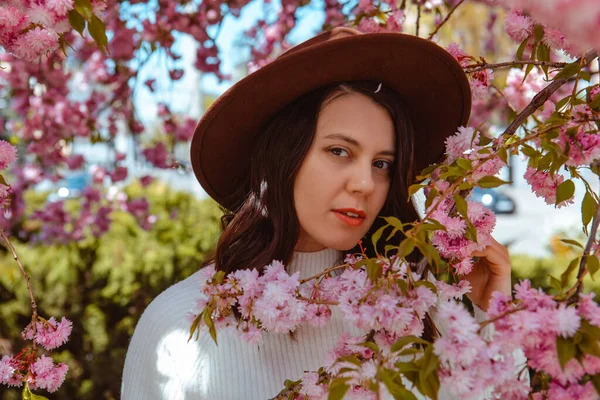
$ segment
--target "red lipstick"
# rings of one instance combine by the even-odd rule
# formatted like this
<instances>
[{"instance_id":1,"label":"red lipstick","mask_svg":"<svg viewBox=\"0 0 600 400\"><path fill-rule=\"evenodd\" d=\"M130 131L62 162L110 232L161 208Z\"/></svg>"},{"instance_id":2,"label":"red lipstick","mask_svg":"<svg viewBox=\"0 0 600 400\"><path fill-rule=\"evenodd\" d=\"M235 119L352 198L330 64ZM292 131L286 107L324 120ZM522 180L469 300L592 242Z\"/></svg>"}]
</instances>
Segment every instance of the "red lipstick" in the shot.
<instances>
[{"instance_id":1,"label":"red lipstick","mask_svg":"<svg viewBox=\"0 0 600 400\"><path fill-rule=\"evenodd\" d=\"M337 209L333 210L334 213L341 221L350 226L356 227L362 225L366 217L366 213L364 211L351 208L346 208L342 209Z\"/></svg>"}]
</instances>

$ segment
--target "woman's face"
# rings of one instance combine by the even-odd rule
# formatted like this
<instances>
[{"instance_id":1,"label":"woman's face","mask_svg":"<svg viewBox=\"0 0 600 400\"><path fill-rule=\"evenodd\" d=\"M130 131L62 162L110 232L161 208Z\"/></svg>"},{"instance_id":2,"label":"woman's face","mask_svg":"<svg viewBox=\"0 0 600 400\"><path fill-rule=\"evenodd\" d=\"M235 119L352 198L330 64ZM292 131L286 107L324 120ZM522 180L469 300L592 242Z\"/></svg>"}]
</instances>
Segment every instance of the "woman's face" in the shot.
<instances>
[{"instance_id":1,"label":"woman's face","mask_svg":"<svg viewBox=\"0 0 600 400\"><path fill-rule=\"evenodd\" d=\"M327 247L346 251L355 246L370 228L385 203L390 185L395 149L395 132L393 123L387 111L366 96L358 94L346 94L330 102L321 112L318 118L315 137L309 150L301 165L294 184L294 204L301 228L295 251L317 251Z\"/></svg>"}]
</instances>

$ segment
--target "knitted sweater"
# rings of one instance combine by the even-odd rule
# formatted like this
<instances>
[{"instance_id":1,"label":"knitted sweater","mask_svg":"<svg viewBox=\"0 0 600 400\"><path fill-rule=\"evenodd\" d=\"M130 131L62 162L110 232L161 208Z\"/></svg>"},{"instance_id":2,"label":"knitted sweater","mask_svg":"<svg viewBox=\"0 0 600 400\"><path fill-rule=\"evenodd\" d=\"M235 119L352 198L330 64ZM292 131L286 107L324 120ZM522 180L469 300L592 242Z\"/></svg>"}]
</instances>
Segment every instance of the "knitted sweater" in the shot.
<instances>
[{"instance_id":1,"label":"knitted sweater","mask_svg":"<svg viewBox=\"0 0 600 400\"><path fill-rule=\"evenodd\" d=\"M283 388L285 379L299 379L305 371L315 371L321 366L328 351L332 349L343 332L349 332L354 335L364 334L344 320L337 307L332 307L332 317L325 327L319 328L303 325L297 329L293 338L287 334L265 333L260 347L249 345L236 336L220 332L217 346L207 333L201 334L199 340L188 340L190 327L189 314L199 293L198 272L190 277L172 286L158 296L146 309L140 319L131 340L126 357L121 389L123 400L146 400L159 399L262 400L274 398ZM300 270L300 278L312 276L337 263L344 254L332 248L310 253L296 252L287 269L290 274ZM482 310L475 308L475 318L479 321L486 320L486 315ZM423 399L416 389L411 389L418 399ZM440 400L452 399L440 394ZM519 363L526 362L521 354ZM443 336L443 326L438 326ZM437 326L436 316L431 314Z\"/></svg>"}]
</instances>

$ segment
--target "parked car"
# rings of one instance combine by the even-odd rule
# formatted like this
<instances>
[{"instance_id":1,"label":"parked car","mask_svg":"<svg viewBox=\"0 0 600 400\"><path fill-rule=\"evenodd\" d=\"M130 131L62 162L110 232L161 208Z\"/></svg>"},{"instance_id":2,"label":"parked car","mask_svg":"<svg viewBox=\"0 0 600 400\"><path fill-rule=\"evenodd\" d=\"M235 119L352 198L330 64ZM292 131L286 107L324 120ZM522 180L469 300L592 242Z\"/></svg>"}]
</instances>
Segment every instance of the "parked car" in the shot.
<instances>
[{"instance_id":1,"label":"parked car","mask_svg":"<svg viewBox=\"0 0 600 400\"><path fill-rule=\"evenodd\" d=\"M512 214L516 212L516 203L507 195L495 189L475 187L468 198L479 202L497 214Z\"/></svg>"},{"instance_id":2,"label":"parked car","mask_svg":"<svg viewBox=\"0 0 600 400\"><path fill-rule=\"evenodd\" d=\"M54 202L69 199L73 199L81 197L82 192L87 186L91 184L92 178L88 172L82 171L84 172L76 172L70 173L56 183L54 192L50 193L47 199L50 202Z\"/></svg>"}]
</instances>

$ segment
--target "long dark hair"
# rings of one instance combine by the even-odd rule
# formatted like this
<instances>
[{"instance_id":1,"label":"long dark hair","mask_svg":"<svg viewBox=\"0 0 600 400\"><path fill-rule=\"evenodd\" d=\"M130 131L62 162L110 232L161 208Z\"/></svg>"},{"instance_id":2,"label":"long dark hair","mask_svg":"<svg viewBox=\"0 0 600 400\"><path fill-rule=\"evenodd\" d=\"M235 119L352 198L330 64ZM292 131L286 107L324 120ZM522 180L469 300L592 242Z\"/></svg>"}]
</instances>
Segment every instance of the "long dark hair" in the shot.
<instances>
[{"instance_id":1,"label":"long dark hair","mask_svg":"<svg viewBox=\"0 0 600 400\"><path fill-rule=\"evenodd\" d=\"M281 260L286 265L290 262L300 233L300 226L295 210L293 195L294 182L299 169L314 139L319 112L329 103L342 96L355 93L366 96L387 110L395 127L396 154L388 197L379 216L394 216L405 222L418 220L418 215L408 195L408 186L414 179L414 132L411 121L404 110L396 93L384 85L370 81L354 81L334 84L317 89L299 98L279 111L264 128L253 149L248 186L239 187L233 198L243 199L230 210L225 210L221 220L223 232L217 244L215 252L204 264L215 263L216 269L229 273L238 269L255 268L260 271L274 259ZM386 222L378 217L363 240L368 255L373 256L376 252L370 245L370 235ZM392 240L396 241L402 238L398 233ZM358 246L349 252L358 251ZM381 255L383 249L377 248Z\"/></svg>"}]
</instances>

